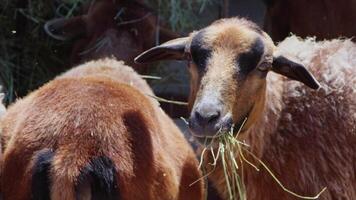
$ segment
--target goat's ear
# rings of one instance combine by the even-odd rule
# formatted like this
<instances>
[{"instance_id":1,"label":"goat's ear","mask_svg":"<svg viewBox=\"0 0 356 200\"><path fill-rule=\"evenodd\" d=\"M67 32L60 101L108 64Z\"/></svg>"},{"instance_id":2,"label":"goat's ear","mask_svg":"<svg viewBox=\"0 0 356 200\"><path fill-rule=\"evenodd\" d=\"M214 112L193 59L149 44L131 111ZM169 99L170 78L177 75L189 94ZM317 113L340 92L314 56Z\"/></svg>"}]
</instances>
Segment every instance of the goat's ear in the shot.
<instances>
[{"instance_id":1,"label":"goat's ear","mask_svg":"<svg viewBox=\"0 0 356 200\"><path fill-rule=\"evenodd\" d=\"M63 18L53 19L45 23L44 28L45 32L50 36L55 39L63 41L77 37L81 35L85 34L86 30L85 19L84 21L84 16L78 16L67 19Z\"/></svg>"},{"instance_id":2,"label":"goat's ear","mask_svg":"<svg viewBox=\"0 0 356 200\"><path fill-rule=\"evenodd\" d=\"M319 82L315 79L313 75L301 64L291 60L284 56L278 55L280 56L274 56L272 66L272 71L285 76L291 79L302 82L303 83L307 86L313 89L318 89L320 86Z\"/></svg>"},{"instance_id":3,"label":"goat's ear","mask_svg":"<svg viewBox=\"0 0 356 200\"><path fill-rule=\"evenodd\" d=\"M138 63L149 63L162 60L181 60L186 59L185 50L186 47L189 41L189 37L182 37L184 38L179 38L172 40L171 40L160 45L152 48L142 53L135 58L135 62Z\"/></svg>"}]
</instances>

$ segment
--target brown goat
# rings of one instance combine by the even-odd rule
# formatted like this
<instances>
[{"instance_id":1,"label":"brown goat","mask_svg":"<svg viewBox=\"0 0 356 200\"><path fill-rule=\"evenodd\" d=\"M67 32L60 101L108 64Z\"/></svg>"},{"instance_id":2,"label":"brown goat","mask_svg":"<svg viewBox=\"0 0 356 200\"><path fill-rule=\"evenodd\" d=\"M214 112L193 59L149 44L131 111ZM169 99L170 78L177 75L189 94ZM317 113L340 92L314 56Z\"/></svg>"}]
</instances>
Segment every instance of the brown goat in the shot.
<instances>
[{"instance_id":1,"label":"brown goat","mask_svg":"<svg viewBox=\"0 0 356 200\"><path fill-rule=\"evenodd\" d=\"M149 199L174 200L203 199L203 183L188 185L198 179L201 175L198 169L198 163L193 151L179 130L172 121L160 108L157 101L146 95L152 95L152 91L144 80L131 68L113 59L105 59L86 63L71 70L52 81L10 106L1 122L3 155L1 171L1 192L4 200L21 200L40 199L63 200L87 200Z\"/></svg>"},{"instance_id":2,"label":"brown goat","mask_svg":"<svg viewBox=\"0 0 356 200\"><path fill-rule=\"evenodd\" d=\"M319 40L326 39L330 39L340 37L354 37L356 34L356 1L352 0L337 1L331 0L315 0L311 1L307 0L264 0L267 8L265 18L265 22L264 27L266 32L270 34L271 38L275 41L280 41L287 37L291 33L295 34L301 37L314 36Z\"/></svg>"},{"instance_id":3,"label":"brown goat","mask_svg":"<svg viewBox=\"0 0 356 200\"><path fill-rule=\"evenodd\" d=\"M144 50L149 48L159 43L167 41L178 37L179 35L164 28L159 26L158 18L153 11L143 4L143 0L92 0L89 6L84 6L83 11L85 14L67 19L65 18L54 19L47 22L44 27L47 34L56 39L61 40L73 39L74 41L70 58L71 66L86 61L111 56L123 61L127 64L133 67L139 72L145 72L144 66L135 64L133 58Z\"/></svg>"},{"instance_id":4,"label":"brown goat","mask_svg":"<svg viewBox=\"0 0 356 200\"><path fill-rule=\"evenodd\" d=\"M219 20L206 28L193 33L188 37L174 40L148 50L136 58L136 62L150 62L165 59L193 59L190 63L191 81L191 96L190 101L192 110L189 123L192 134L201 139L216 137L234 126L235 134L242 124L243 120L248 118L237 139L250 144L250 150L272 170L286 187L301 195L315 195L323 188L328 187L319 199L356 199L356 88L356 45L349 40L337 40L329 42L318 43L308 40L304 42L297 39L293 42L285 41L276 48L270 37L251 22L237 18ZM245 181L248 199L258 200L295 199L292 195L282 190L262 166L255 163L262 170L258 173L250 166L245 167ZM223 199L229 198L222 166L218 164L215 172L210 175L210 179ZM303 64L291 60L287 55L302 59ZM321 88L316 91L305 88L300 82L313 89L318 89L320 85L316 79L321 81ZM277 74L287 77L297 81L291 81ZM315 79L308 69L316 75Z\"/></svg>"}]
</instances>

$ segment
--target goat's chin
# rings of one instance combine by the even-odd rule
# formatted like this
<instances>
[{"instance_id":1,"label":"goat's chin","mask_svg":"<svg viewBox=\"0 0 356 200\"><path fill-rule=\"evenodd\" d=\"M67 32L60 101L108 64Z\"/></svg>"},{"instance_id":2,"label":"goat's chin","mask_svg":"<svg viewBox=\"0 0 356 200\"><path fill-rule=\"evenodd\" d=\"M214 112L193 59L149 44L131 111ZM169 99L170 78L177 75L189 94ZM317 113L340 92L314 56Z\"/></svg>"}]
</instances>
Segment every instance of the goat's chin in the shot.
<instances>
[{"instance_id":1,"label":"goat's chin","mask_svg":"<svg viewBox=\"0 0 356 200\"><path fill-rule=\"evenodd\" d=\"M202 129L194 130L190 129L191 134L195 137L196 141L205 146L218 146L219 141L220 141L219 137L230 132L233 126L233 124L231 120L227 120L219 123L215 125L214 129L207 130Z\"/></svg>"},{"instance_id":2,"label":"goat's chin","mask_svg":"<svg viewBox=\"0 0 356 200\"><path fill-rule=\"evenodd\" d=\"M233 122L230 114L227 114L227 115L218 120L216 123L203 126L199 125L198 123L190 122L190 126L189 126L191 134L195 137L197 138L201 138L205 140L205 138L210 138L212 139L217 138L223 134L224 134L230 131L233 125Z\"/></svg>"}]
</instances>

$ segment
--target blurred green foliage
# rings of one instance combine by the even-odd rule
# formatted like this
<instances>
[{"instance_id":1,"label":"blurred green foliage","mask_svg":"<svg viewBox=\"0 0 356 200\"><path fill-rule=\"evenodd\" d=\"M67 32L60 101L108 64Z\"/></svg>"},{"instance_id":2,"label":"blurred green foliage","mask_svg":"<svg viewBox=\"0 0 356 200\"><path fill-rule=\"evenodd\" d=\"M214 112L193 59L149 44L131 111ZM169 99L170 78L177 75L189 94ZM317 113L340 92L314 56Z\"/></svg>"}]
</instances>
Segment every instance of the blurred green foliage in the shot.
<instances>
[{"instance_id":1,"label":"blurred green foliage","mask_svg":"<svg viewBox=\"0 0 356 200\"><path fill-rule=\"evenodd\" d=\"M46 36L43 30L43 25L47 20L60 15L68 16L76 14L79 10L81 0L75 0L62 2L48 1L7 0L0 3L0 23L1 27L0 32L0 78L7 91L5 101L8 103L26 94L30 91L37 88L61 72L62 68L66 63L67 58L70 45L69 43L55 41Z\"/></svg>"},{"instance_id":2,"label":"blurred green foliage","mask_svg":"<svg viewBox=\"0 0 356 200\"><path fill-rule=\"evenodd\" d=\"M179 31L191 31L189 30L200 28L206 24L202 21L201 16L202 13L209 10L209 6L218 5L220 1L218 0L146 0L147 4L156 9L159 14L161 18L167 19L172 30Z\"/></svg>"}]
</instances>

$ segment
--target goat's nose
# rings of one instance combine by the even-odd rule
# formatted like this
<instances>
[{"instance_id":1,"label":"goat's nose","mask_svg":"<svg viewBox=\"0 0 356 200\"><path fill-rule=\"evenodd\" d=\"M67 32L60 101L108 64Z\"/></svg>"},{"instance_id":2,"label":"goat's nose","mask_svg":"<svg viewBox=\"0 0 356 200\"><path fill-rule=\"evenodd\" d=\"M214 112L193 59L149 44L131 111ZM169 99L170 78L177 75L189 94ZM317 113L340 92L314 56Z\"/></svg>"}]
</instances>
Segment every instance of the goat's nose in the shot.
<instances>
[{"instance_id":1,"label":"goat's nose","mask_svg":"<svg viewBox=\"0 0 356 200\"><path fill-rule=\"evenodd\" d=\"M206 125L214 123L220 117L220 113L221 113L219 109L209 106L205 106L197 109L196 110L194 113L196 120L199 124L203 126Z\"/></svg>"}]
</instances>

